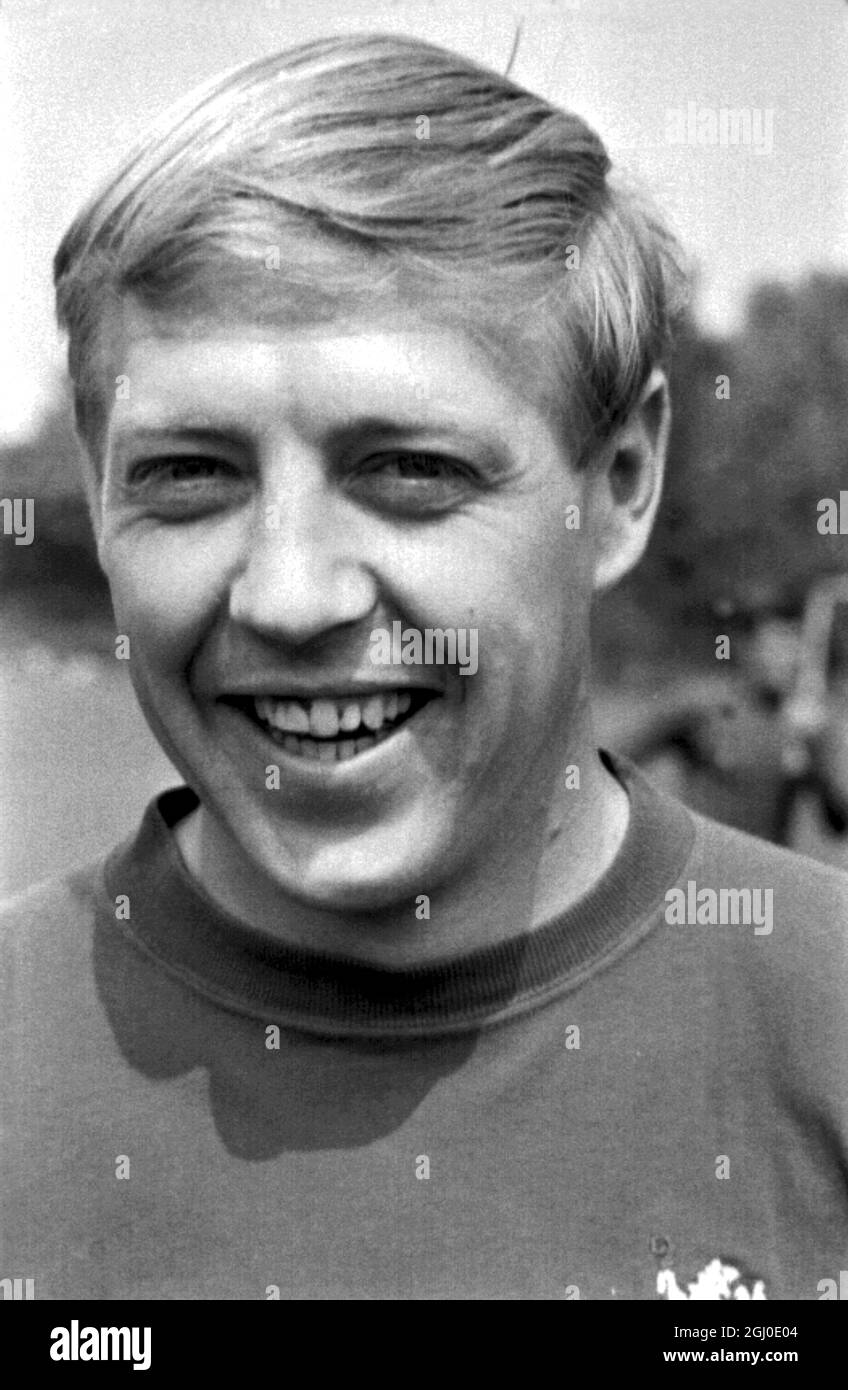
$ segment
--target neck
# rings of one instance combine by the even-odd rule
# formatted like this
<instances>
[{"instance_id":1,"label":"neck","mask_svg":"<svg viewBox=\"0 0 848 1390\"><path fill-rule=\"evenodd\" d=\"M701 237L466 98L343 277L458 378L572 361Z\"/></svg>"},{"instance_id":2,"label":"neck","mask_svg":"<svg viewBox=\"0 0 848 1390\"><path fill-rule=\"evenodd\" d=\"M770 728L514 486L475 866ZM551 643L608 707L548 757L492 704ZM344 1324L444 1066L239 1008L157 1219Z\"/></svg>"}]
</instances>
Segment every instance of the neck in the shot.
<instances>
[{"instance_id":1,"label":"neck","mask_svg":"<svg viewBox=\"0 0 848 1390\"><path fill-rule=\"evenodd\" d=\"M344 913L302 903L276 885L260 880L255 869L202 806L175 827L177 842L188 869L217 903L232 915L295 946L388 967L409 967L466 953L529 932L560 914L592 887L611 865L625 836L629 813L627 793L599 759L587 710L582 736L570 742L570 752L542 787L538 782L524 794L523 804L512 803L502 825L496 829L478 863L465 866L461 876L430 890L428 919L420 920L406 898L399 904L373 912ZM579 769L579 786L575 786L574 767Z\"/></svg>"}]
</instances>

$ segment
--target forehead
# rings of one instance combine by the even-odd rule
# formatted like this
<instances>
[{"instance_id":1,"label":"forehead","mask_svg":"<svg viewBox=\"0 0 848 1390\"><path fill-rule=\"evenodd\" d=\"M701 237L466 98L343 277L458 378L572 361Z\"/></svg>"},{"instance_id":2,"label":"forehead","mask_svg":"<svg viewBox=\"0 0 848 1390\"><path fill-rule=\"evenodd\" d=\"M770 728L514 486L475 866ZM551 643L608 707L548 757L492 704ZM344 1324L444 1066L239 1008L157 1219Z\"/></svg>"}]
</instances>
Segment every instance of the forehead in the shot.
<instances>
[{"instance_id":1,"label":"forehead","mask_svg":"<svg viewBox=\"0 0 848 1390\"><path fill-rule=\"evenodd\" d=\"M514 372L508 380L500 363L453 324L440 322L409 305L382 306L320 322L258 323L220 316L152 312L135 301L126 300L110 326L110 356L117 384L109 434L179 423L186 416L198 423L218 424L223 413L242 415L257 430L284 417L308 434L364 414L393 418L398 424L443 423L450 427L518 431L543 427L539 403Z\"/></svg>"}]
</instances>

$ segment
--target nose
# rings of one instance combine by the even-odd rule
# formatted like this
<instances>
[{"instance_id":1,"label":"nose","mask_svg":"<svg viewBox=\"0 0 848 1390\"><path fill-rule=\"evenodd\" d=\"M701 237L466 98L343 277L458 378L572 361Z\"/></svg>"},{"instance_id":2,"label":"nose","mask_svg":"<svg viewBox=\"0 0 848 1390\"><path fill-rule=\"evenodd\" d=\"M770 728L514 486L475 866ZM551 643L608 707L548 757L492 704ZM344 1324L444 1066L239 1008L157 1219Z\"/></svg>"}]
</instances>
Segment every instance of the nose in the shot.
<instances>
[{"instance_id":1,"label":"nose","mask_svg":"<svg viewBox=\"0 0 848 1390\"><path fill-rule=\"evenodd\" d=\"M244 561L230 584L229 611L232 620L279 642L300 646L337 628L363 621L376 607L379 585L359 549L358 529L347 513L350 509L326 487L314 487L282 501L263 498L251 516L246 536Z\"/></svg>"}]
</instances>

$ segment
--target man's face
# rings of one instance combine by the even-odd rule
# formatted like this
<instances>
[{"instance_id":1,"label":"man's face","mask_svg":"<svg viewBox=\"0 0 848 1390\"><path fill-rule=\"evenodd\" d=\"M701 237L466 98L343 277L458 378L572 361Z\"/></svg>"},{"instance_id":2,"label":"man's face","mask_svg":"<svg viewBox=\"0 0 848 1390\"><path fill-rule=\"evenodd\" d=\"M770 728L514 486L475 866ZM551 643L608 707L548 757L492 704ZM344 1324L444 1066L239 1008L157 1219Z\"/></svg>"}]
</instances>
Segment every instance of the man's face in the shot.
<instances>
[{"instance_id":1,"label":"man's face","mask_svg":"<svg viewBox=\"0 0 848 1390\"><path fill-rule=\"evenodd\" d=\"M119 371L128 381L111 411L97 529L101 559L111 584L118 631L130 637L130 669L138 699L157 738L201 800L201 812L241 863L298 901L339 910L382 907L433 889L481 863L507 827L537 808L554 769L572 751L572 720L586 660L592 558L585 517L574 528L583 486L544 416L516 381L505 382L461 334L411 315L271 330L244 324L189 329L128 306ZM478 670L443 664L375 665L372 632L413 629L476 630Z\"/></svg>"}]
</instances>

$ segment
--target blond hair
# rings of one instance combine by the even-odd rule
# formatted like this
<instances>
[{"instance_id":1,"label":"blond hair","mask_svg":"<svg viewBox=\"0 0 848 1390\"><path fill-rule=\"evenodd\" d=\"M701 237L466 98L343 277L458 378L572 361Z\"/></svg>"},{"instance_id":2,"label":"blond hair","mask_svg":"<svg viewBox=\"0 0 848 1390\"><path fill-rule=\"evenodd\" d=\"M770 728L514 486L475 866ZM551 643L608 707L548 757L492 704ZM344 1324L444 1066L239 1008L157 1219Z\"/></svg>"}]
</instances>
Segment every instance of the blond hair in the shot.
<instances>
[{"instance_id":1,"label":"blond hair","mask_svg":"<svg viewBox=\"0 0 848 1390\"><path fill-rule=\"evenodd\" d=\"M54 264L58 320L69 336L68 353L79 429L96 464L108 418L100 333L109 309L132 294L153 311L240 317L248 320L332 317L357 305L415 301L477 340L505 371L525 381L557 419L581 459L629 414L653 365L666 359L674 320L685 298L685 276L677 244L644 194L610 179L610 160L601 141L584 121L464 57L417 39L374 34L334 37L304 44L243 66L193 92L154 125L114 177L79 214L61 242Z\"/></svg>"}]
</instances>

